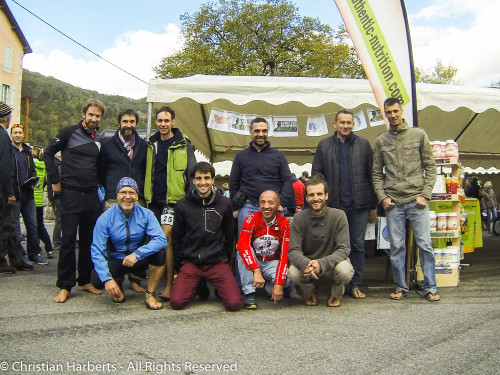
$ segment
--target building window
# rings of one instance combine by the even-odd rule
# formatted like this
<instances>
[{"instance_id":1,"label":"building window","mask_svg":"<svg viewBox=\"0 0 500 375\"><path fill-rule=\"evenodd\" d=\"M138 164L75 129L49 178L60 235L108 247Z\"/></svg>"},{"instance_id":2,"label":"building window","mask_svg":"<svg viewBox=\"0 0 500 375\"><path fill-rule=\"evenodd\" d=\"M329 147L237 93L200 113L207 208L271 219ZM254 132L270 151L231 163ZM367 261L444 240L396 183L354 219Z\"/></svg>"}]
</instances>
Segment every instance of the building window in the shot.
<instances>
[{"instance_id":1,"label":"building window","mask_svg":"<svg viewBox=\"0 0 500 375\"><path fill-rule=\"evenodd\" d=\"M13 58L14 52L13 48L9 46L5 46L4 51L4 57L3 66L3 70L8 72L12 72L13 62Z\"/></svg>"},{"instance_id":2,"label":"building window","mask_svg":"<svg viewBox=\"0 0 500 375\"><path fill-rule=\"evenodd\" d=\"M4 102L12 108L13 106L14 108L14 98L15 100L14 90L12 87L6 84L1 84L1 95L0 100Z\"/></svg>"}]
</instances>

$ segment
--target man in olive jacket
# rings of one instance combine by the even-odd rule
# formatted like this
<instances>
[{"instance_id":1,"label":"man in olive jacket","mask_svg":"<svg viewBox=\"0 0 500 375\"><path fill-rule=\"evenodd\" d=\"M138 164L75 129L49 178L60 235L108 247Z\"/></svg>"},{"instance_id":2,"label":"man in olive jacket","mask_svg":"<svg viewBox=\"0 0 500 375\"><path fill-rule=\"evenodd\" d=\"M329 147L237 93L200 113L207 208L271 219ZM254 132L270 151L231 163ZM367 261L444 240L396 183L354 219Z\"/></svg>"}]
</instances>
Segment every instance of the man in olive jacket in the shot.
<instances>
[{"instance_id":1,"label":"man in olive jacket","mask_svg":"<svg viewBox=\"0 0 500 375\"><path fill-rule=\"evenodd\" d=\"M403 110L398 99L389 97L384 103L384 112L390 124L390 129L377 138L374 150L373 175L373 181L376 194L386 213L388 229L390 237L391 251L390 255L394 281L396 285L396 291L390 295L391 299L399 300L406 296L409 290L406 280L405 267L406 248L405 244L406 230L406 219L408 218L414 233L417 245L420 249L419 255L424 277L423 287L426 298L432 302L439 301L440 297L437 293L435 271L435 260L430 233L430 222L428 202L431 198L432 190L436 180L436 168L429 140L426 133L422 129L411 127L402 118Z\"/></svg>"}]
</instances>

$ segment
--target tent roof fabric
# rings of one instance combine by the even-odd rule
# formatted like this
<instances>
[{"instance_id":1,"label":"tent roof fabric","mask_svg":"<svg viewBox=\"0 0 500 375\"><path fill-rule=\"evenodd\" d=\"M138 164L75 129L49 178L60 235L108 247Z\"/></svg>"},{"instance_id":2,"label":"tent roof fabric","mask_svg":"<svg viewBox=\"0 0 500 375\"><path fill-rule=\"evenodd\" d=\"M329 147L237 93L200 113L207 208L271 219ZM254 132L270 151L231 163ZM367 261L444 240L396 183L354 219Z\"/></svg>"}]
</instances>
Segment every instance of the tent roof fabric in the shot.
<instances>
[{"instance_id":1,"label":"tent roof fabric","mask_svg":"<svg viewBox=\"0 0 500 375\"><path fill-rule=\"evenodd\" d=\"M279 105L295 101L300 102L309 107L318 107L324 104L333 102L344 108L354 108L362 104L370 104L378 107L368 80L354 79L328 78L249 76L225 76L195 75L190 77L164 80L160 79L154 79L149 82L147 101L154 103L171 103L183 98L190 98L201 104L206 104L219 99L225 99L237 105L243 105L255 100L261 100L273 105ZM500 109L500 90L496 89L447 85L425 84L417 84L417 108L421 109L431 106L436 106L445 111L453 111L461 107L465 107L477 113L483 112L491 108Z\"/></svg>"},{"instance_id":2,"label":"tent roof fabric","mask_svg":"<svg viewBox=\"0 0 500 375\"><path fill-rule=\"evenodd\" d=\"M293 116L297 118L298 136L294 137L270 136L271 144L284 152L289 163L305 164L312 161L317 145L321 139L333 135L333 126L328 126L328 134L319 137L307 136L308 116L324 115L327 124L333 124L335 113L344 108L364 113L365 119L371 109L378 107L368 80L329 78L248 76L215 76L195 75L190 77L164 80L155 78L149 82L147 100L155 106L169 104L176 110L176 125L211 162L219 162L233 159L237 152L248 146L249 134L220 131L207 127L208 120L213 109L244 114L264 116ZM455 140L459 145L461 163L472 168L498 166L499 155L498 142L500 135L500 89L430 84L417 84L418 126L426 131L431 141ZM365 128L355 132L364 137L373 145L377 136L385 131L385 127L370 124Z\"/></svg>"}]
</instances>

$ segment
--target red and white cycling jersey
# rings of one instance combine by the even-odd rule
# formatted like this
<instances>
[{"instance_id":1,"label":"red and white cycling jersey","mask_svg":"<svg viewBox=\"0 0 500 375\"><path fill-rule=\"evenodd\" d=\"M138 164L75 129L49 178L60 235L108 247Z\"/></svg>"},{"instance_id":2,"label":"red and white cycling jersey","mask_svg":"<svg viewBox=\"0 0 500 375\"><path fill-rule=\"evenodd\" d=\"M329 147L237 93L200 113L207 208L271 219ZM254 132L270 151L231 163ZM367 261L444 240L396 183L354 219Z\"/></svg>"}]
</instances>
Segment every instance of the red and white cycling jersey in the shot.
<instances>
[{"instance_id":1,"label":"red and white cycling jersey","mask_svg":"<svg viewBox=\"0 0 500 375\"><path fill-rule=\"evenodd\" d=\"M237 249L242 258L245 267L251 271L259 268L256 258L260 261L266 261L279 260L276 275L276 284L283 285L285 282L288 269L288 256L290 227L288 219L278 213L275 219L268 225L263 218L261 211L250 214L244 221L237 245Z\"/></svg>"}]
</instances>

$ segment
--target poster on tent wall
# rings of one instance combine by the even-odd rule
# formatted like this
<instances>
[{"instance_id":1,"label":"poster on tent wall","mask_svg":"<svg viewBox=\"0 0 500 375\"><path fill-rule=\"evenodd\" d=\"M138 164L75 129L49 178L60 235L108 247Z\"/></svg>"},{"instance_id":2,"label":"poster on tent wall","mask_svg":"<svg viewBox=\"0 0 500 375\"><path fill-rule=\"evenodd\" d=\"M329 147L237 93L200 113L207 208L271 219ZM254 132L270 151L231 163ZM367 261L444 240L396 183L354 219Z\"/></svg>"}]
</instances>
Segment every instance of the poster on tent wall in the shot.
<instances>
[{"instance_id":1,"label":"poster on tent wall","mask_svg":"<svg viewBox=\"0 0 500 375\"><path fill-rule=\"evenodd\" d=\"M306 135L309 136L322 136L328 134L328 129L326 120L324 115L320 115L316 116L308 116L307 122Z\"/></svg>"},{"instance_id":2,"label":"poster on tent wall","mask_svg":"<svg viewBox=\"0 0 500 375\"><path fill-rule=\"evenodd\" d=\"M369 123L371 127L383 125L385 124L385 122L381 112L380 109L374 107L370 107L367 109L368 119Z\"/></svg>"},{"instance_id":3,"label":"poster on tent wall","mask_svg":"<svg viewBox=\"0 0 500 375\"><path fill-rule=\"evenodd\" d=\"M273 121L271 116L263 116L252 114L244 114L228 111L224 111L212 108L209 117L207 127L211 129L245 135L250 133L250 122L257 117L264 117L268 123L271 130Z\"/></svg>"},{"instance_id":4,"label":"poster on tent wall","mask_svg":"<svg viewBox=\"0 0 500 375\"><path fill-rule=\"evenodd\" d=\"M383 101L388 97L398 97L403 104L404 116L408 123L416 126L416 90L414 84L413 63L410 38L405 7L403 0L334 0L341 14L348 32L353 42L358 55L362 63L375 95L379 108L383 111Z\"/></svg>"},{"instance_id":5,"label":"poster on tent wall","mask_svg":"<svg viewBox=\"0 0 500 375\"><path fill-rule=\"evenodd\" d=\"M354 124L353 130L354 132L362 130L367 128L367 125L365 116L363 110L359 110L353 114L353 118Z\"/></svg>"},{"instance_id":6,"label":"poster on tent wall","mask_svg":"<svg viewBox=\"0 0 500 375\"><path fill-rule=\"evenodd\" d=\"M270 135L274 137L298 137L298 122L296 116L288 116L286 117L273 117L273 124L269 123L271 131Z\"/></svg>"}]
</instances>

